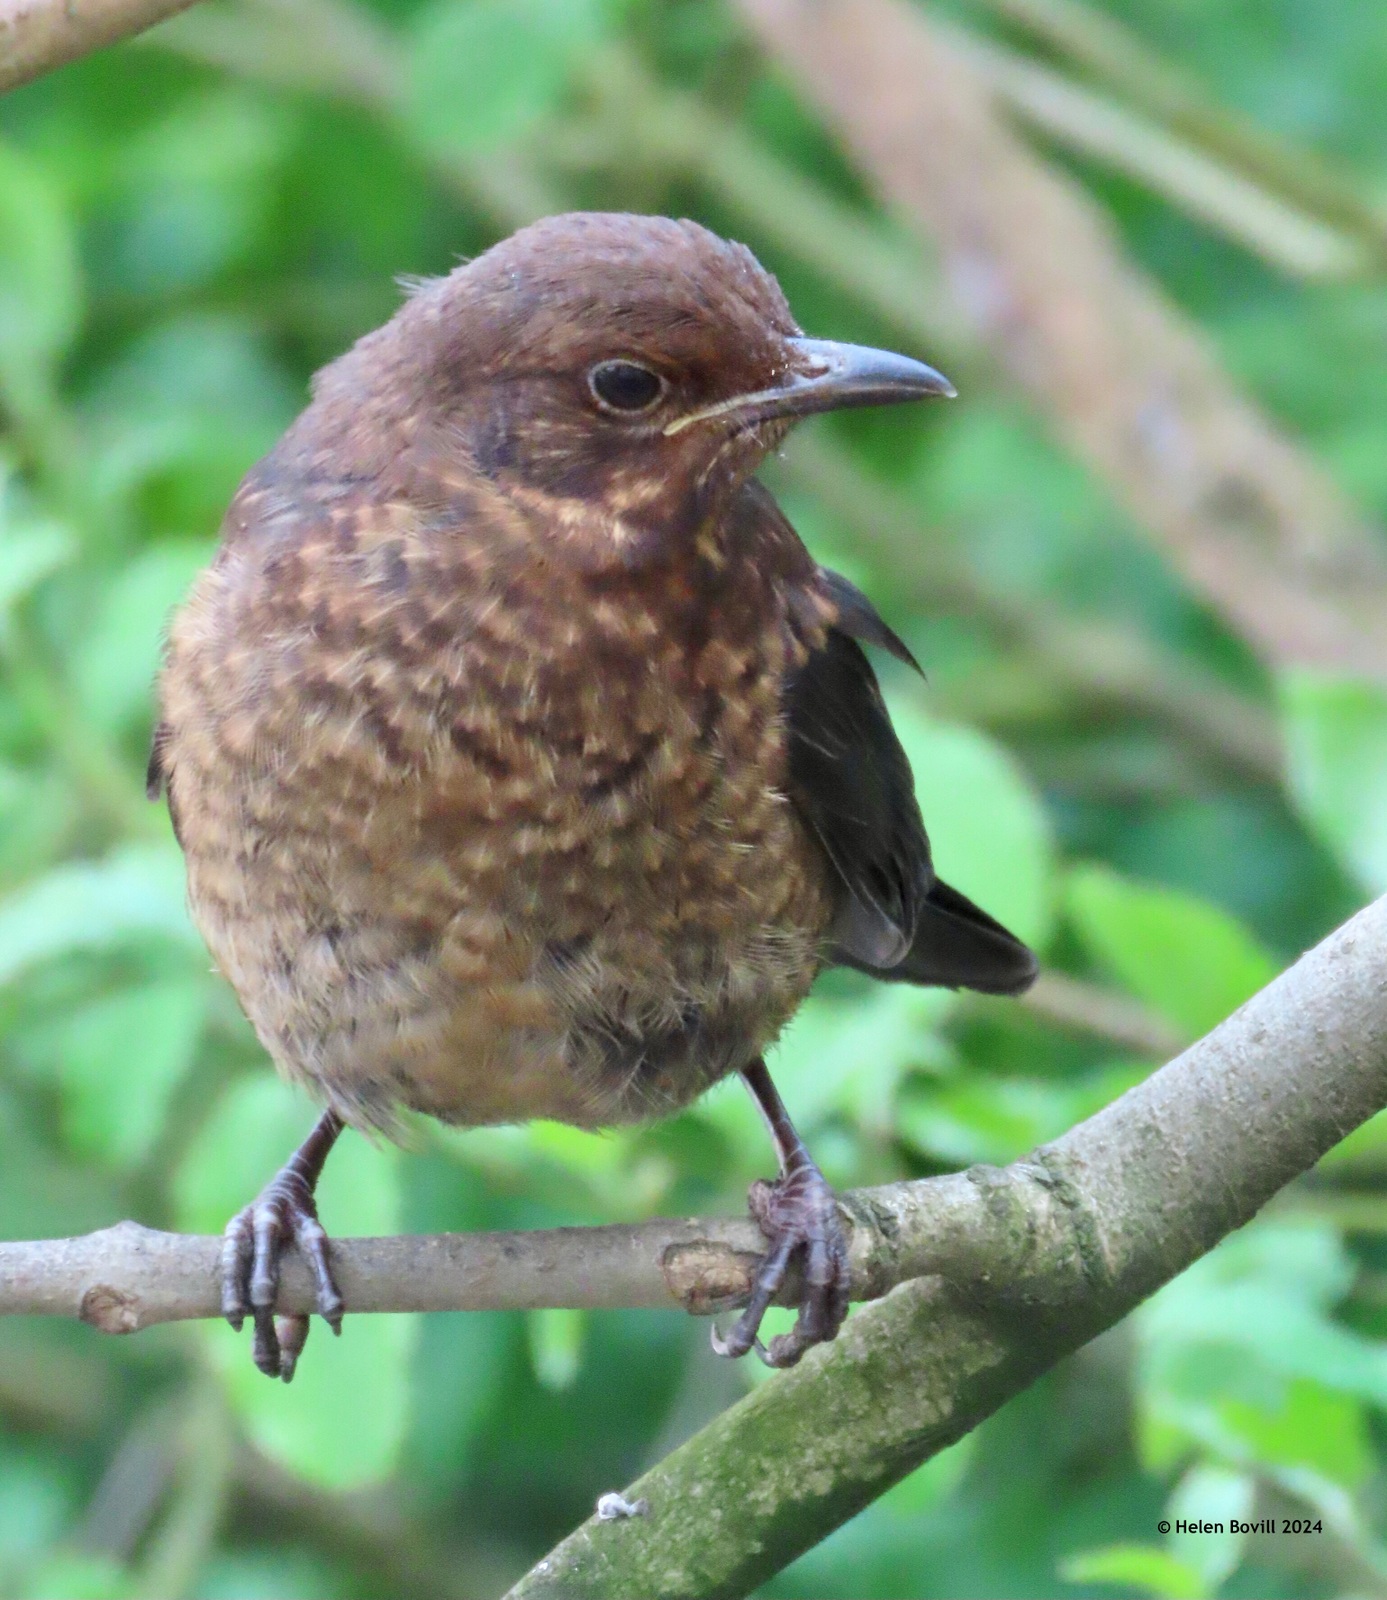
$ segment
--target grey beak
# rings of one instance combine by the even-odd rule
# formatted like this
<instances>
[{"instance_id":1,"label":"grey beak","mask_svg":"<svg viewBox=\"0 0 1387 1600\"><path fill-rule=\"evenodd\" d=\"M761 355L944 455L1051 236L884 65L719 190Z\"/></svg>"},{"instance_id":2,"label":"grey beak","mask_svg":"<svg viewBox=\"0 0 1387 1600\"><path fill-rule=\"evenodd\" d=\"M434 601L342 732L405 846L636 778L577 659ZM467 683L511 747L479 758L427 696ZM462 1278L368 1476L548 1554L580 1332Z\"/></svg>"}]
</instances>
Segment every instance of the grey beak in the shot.
<instances>
[{"instance_id":1,"label":"grey beak","mask_svg":"<svg viewBox=\"0 0 1387 1600\"><path fill-rule=\"evenodd\" d=\"M937 396L954 397L957 391L946 377L926 364L901 354L847 343L802 338L789 341L797 356L796 367L784 385L782 406L771 415L801 415L850 407L894 403Z\"/></svg>"},{"instance_id":2,"label":"grey beak","mask_svg":"<svg viewBox=\"0 0 1387 1600\"><path fill-rule=\"evenodd\" d=\"M869 347L833 341L797 338L787 341L793 354L790 368L782 382L773 387L727 399L672 420L663 431L673 435L694 423L731 416L741 425L854 407L895 403L935 396L952 397L957 393L950 381L930 366L903 355Z\"/></svg>"}]
</instances>

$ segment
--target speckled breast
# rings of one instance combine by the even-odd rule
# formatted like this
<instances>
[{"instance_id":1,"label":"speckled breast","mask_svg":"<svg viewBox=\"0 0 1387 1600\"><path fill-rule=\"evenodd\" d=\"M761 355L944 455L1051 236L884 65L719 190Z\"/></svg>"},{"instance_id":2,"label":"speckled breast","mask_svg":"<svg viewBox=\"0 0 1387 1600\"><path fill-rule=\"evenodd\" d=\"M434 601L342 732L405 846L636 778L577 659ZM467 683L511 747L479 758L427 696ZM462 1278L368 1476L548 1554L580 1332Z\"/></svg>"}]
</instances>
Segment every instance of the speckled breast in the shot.
<instances>
[{"instance_id":1,"label":"speckled breast","mask_svg":"<svg viewBox=\"0 0 1387 1600\"><path fill-rule=\"evenodd\" d=\"M231 541L175 620L163 686L170 799L185 848L194 917L275 1062L357 1122L386 1126L401 1103L464 1124L549 1116L590 1126L668 1112L753 1057L778 1031L812 983L831 909L820 856L784 793L783 684L805 645L791 605L758 565L715 550L633 572L535 558L532 534L518 522L489 527L485 541L445 537L401 504L338 516L327 497L281 532L262 511L253 538Z\"/></svg>"}]
</instances>

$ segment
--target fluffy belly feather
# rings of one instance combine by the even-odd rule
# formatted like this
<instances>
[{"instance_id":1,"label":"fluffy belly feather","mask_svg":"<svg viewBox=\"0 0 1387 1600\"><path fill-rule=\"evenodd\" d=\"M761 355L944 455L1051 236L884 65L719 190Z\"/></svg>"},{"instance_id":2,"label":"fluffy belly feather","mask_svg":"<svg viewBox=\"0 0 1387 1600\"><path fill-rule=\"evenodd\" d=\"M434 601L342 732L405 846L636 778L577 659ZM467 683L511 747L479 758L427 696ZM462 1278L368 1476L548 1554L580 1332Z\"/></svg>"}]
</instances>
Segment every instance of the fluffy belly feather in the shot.
<instances>
[{"instance_id":1,"label":"fluffy belly feather","mask_svg":"<svg viewBox=\"0 0 1387 1600\"><path fill-rule=\"evenodd\" d=\"M250 827L224 851L189 853L190 896L196 922L277 1065L357 1123L388 1128L399 1104L468 1125L544 1116L592 1127L668 1113L747 1062L773 1039L813 983L828 909L794 858L815 848L781 797L768 793L756 844L728 815L706 816L662 852L649 851L649 827L635 823L630 849L602 835L501 868L467 870L487 854L476 836L451 864L440 863L410 804L376 805L366 827L334 826L273 839Z\"/></svg>"}]
</instances>

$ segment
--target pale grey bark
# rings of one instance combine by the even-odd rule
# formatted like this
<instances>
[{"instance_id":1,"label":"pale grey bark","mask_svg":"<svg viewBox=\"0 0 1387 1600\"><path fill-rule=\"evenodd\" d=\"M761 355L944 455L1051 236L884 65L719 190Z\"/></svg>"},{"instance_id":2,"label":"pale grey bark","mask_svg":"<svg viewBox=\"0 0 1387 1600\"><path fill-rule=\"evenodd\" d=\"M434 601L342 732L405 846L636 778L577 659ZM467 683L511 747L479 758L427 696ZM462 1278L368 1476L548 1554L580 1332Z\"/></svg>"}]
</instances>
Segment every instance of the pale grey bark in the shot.
<instances>
[{"instance_id":1,"label":"pale grey bark","mask_svg":"<svg viewBox=\"0 0 1387 1600\"><path fill-rule=\"evenodd\" d=\"M0 0L0 92L19 86L73 60L145 30L192 4L194 0Z\"/></svg>"},{"instance_id":2,"label":"pale grey bark","mask_svg":"<svg viewBox=\"0 0 1387 1600\"><path fill-rule=\"evenodd\" d=\"M644 1224L515 1232L333 1239L332 1258L349 1313L542 1308L683 1307L698 1314L731 1307L744 1298L765 1241L746 1217L650 1221ZM128 1333L162 1322L219 1316L219 1238L166 1233L124 1222L78 1238L0 1243L0 1314L54 1315L80 1319L107 1332ZM999 1178L988 1168L967 1174L856 1191L841 1199L850 1221L854 1299L878 1298L899 1282L933 1272L968 1279L987 1271L1024 1274L1033 1243L1018 1253L996 1230L990 1196ZM280 1311L312 1311L312 1284L303 1262L293 1252L286 1261ZM1044 1210L1037 1200L1033 1225Z\"/></svg>"}]
</instances>

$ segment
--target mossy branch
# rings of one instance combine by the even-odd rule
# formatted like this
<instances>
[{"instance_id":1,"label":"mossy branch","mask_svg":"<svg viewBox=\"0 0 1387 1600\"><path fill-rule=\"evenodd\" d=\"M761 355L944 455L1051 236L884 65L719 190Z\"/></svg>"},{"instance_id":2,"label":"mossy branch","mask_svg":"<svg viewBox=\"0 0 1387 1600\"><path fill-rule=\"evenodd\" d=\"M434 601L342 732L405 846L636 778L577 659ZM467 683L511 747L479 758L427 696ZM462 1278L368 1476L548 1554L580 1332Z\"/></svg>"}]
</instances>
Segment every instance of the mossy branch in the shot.
<instances>
[{"instance_id":1,"label":"mossy branch","mask_svg":"<svg viewBox=\"0 0 1387 1600\"><path fill-rule=\"evenodd\" d=\"M582 1526L512 1588L507 1600L590 1600L636 1594L647 1600L726 1600L745 1595L934 1454L968 1432L1047 1368L1113 1323L1255 1213L1274 1193L1387 1103L1387 896L1354 918L1207 1036L1145 1082L1050 1146L1003 1171L968 1174L978 1220L998 1252L992 1268L979 1263L969 1278L933 1276L906 1283L850 1319L842 1335L734 1406L625 1491L628 1503L646 1502L645 1514Z\"/></svg>"}]
</instances>

